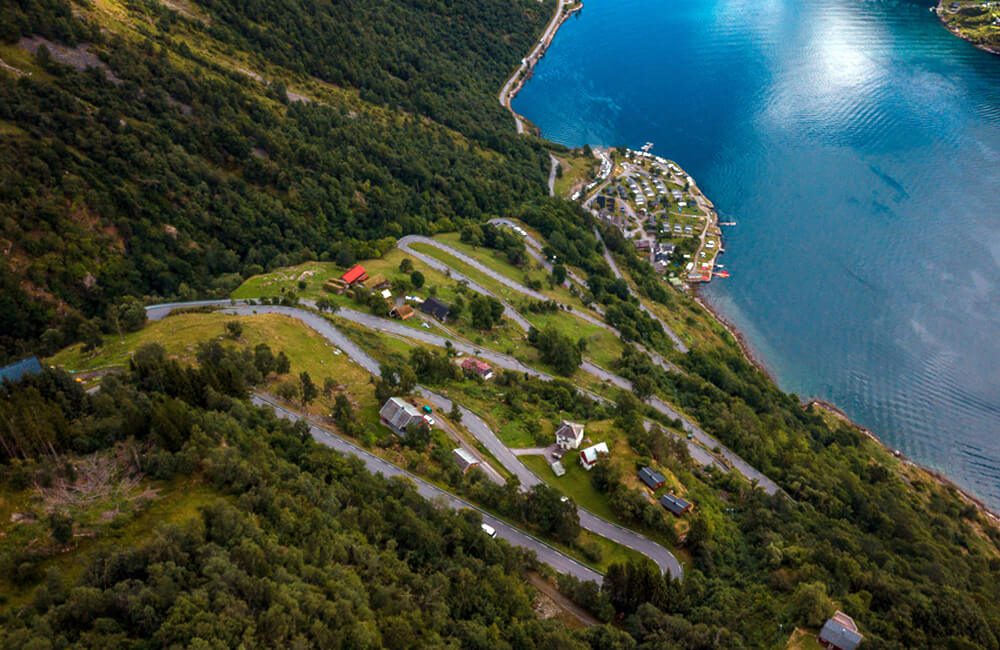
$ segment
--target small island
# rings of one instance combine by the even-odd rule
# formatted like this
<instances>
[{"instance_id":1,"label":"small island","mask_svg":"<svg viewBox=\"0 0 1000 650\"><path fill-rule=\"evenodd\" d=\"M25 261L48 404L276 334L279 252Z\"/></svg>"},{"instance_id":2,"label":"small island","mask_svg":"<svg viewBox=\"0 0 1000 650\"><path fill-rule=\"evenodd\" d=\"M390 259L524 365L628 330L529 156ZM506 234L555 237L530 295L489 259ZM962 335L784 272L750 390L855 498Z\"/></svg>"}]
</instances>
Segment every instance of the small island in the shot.
<instances>
[{"instance_id":1,"label":"small island","mask_svg":"<svg viewBox=\"0 0 1000 650\"><path fill-rule=\"evenodd\" d=\"M1000 3L996 0L939 0L937 7L933 9L946 27L954 34L970 42L979 48L994 54L1000 54Z\"/></svg>"}]
</instances>

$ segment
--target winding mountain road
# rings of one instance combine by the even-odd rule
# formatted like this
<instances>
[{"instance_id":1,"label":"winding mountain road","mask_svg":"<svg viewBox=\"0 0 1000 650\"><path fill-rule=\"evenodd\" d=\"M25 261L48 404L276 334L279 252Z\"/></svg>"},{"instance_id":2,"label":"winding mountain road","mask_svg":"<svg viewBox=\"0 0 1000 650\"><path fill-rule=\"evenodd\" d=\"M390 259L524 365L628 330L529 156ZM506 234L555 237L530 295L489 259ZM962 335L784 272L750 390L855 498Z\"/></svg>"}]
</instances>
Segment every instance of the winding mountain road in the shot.
<instances>
[{"instance_id":1,"label":"winding mountain road","mask_svg":"<svg viewBox=\"0 0 1000 650\"><path fill-rule=\"evenodd\" d=\"M472 504L369 452L326 429L307 420L310 426L310 434L318 443L344 454L360 458L370 472L388 477L404 477L413 483L418 493L426 499L439 503L443 503L455 510L468 509L478 511L483 521L497 530L497 536L514 545L533 551L538 559L560 573L571 575L581 580L601 583L604 576L535 537L500 519ZM279 417L290 420L302 420L303 416L286 408L264 396L256 395L251 399L255 405L271 407Z\"/></svg>"},{"instance_id":2,"label":"winding mountain road","mask_svg":"<svg viewBox=\"0 0 1000 650\"><path fill-rule=\"evenodd\" d=\"M421 244L433 247L453 257L511 289L536 300L550 300L547 296L525 286L503 274L490 268L468 255L443 242L414 234L400 239L397 245L400 249L434 268L466 283L469 288L479 293L497 298L504 306L504 313L527 332L532 325L512 305L441 260L413 248L413 244ZM566 312L590 324L601 328L621 339L621 332L602 320L586 312L566 307ZM634 341L635 346L648 355L655 364L670 372L683 373L676 365L639 343ZM671 333L667 329L668 337Z\"/></svg>"},{"instance_id":3,"label":"winding mountain road","mask_svg":"<svg viewBox=\"0 0 1000 650\"><path fill-rule=\"evenodd\" d=\"M162 319L175 309L194 306L220 306L222 313L245 316L264 313L281 314L297 319L314 330L341 350L367 371L376 376L380 374L380 364L323 316L300 308L274 305L249 305L220 300L216 301L201 301L197 304L174 303L147 307L147 316L152 320ZM683 578L683 570L679 562L666 548L636 532L605 520L578 506L581 526L589 531L637 551L654 561L662 571L678 579ZM523 490L542 482L502 442L481 418L461 405L463 426L485 446L503 466L520 480ZM433 345L444 345L445 338L403 326L397 323L351 310L341 309L336 315L363 325L367 322L376 322L380 325L393 324L407 331L400 336L415 334ZM418 385L420 394L443 410L451 410L450 399ZM457 350L460 343L452 343ZM382 327L372 328L389 331Z\"/></svg>"},{"instance_id":4,"label":"winding mountain road","mask_svg":"<svg viewBox=\"0 0 1000 650\"><path fill-rule=\"evenodd\" d=\"M321 334L372 374L379 375L379 364L326 319L316 313L297 308L272 305L248 305L229 300L210 300L188 303L171 303L146 307L149 320L160 320L174 309L204 306L223 307L227 313L250 315L258 313L279 313L297 318ZM551 381L555 377L531 367L511 356L424 330L410 327L400 322L342 307L336 312L337 317L373 330L443 348L450 344L455 350L484 359L498 367ZM656 396L647 401L657 411L670 418L679 420L683 428L698 444L685 440L692 458L701 464L727 470L712 454L717 453L730 465L750 481L754 481L770 495L781 491L779 486L684 415ZM623 390L631 390L631 382L588 361L584 361L580 369ZM480 439L503 466L516 475L520 474L505 462L490 445L504 446L490 433L495 442ZM603 397L581 388L584 394L601 401L607 401ZM519 460L517 466L523 467Z\"/></svg>"},{"instance_id":5,"label":"winding mountain road","mask_svg":"<svg viewBox=\"0 0 1000 650\"><path fill-rule=\"evenodd\" d=\"M689 348L671 328L657 315L651 310L639 298L639 306L641 310L658 322L679 351L685 354L689 352ZM607 262L616 278L625 279L600 234L599 229L595 227L594 232L601 244L605 261Z\"/></svg>"}]
</instances>

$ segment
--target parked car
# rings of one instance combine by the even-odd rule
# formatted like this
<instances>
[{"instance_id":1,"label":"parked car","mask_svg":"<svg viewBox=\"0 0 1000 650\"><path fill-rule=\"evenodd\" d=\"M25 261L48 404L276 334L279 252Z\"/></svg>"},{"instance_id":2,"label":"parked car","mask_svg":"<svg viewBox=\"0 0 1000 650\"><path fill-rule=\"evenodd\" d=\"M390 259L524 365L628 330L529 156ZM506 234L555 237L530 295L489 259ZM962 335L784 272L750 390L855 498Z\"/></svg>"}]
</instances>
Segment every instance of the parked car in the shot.
<instances>
[{"instance_id":1,"label":"parked car","mask_svg":"<svg viewBox=\"0 0 1000 650\"><path fill-rule=\"evenodd\" d=\"M497 531L493 527L486 523L482 523L481 526L482 531L490 537L493 538L497 538Z\"/></svg>"}]
</instances>

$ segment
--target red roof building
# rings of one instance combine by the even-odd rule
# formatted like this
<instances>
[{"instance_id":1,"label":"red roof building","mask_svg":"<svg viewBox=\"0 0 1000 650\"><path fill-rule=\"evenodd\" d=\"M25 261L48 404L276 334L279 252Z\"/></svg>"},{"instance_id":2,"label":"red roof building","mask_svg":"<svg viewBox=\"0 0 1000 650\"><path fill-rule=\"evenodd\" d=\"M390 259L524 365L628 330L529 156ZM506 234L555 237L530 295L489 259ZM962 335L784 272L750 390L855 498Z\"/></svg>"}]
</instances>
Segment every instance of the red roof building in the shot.
<instances>
[{"instance_id":1,"label":"red roof building","mask_svg":"<svg viewBox=\"0 0 1000 650\"><path fill-rule=\"evenodd\" d=\"M360 265L354 265L343 274L340 279L348 284L353 284L363 282L368 279L368 275L364 268Z\"/></svg>"},{"instance_id":2,"label":"red roof building","mask_svg":"<svg viewBox=\"0 0 1000 650\"><path fill-rule=\"evenodd\" d=\"M480 360L469 357L462 361L460 365L463 369L476 375L486 380L492 379L493 371L490 365Z\"/></svg>"}]
</instances>

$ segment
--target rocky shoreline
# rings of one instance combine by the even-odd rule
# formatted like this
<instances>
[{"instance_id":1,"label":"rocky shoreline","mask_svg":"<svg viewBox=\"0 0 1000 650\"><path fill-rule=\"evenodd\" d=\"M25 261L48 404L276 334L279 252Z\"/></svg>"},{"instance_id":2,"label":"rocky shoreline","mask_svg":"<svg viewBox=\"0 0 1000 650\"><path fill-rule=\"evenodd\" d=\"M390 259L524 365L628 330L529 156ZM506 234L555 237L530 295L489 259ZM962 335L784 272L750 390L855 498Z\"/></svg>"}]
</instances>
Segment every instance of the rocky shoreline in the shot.
<instances>
[{"instance_id":1,"label":"rocky shoreline","mask_svg":"<svg viewBox=\"0 0 1000 650\"><path fill-rule=\"evenodd\" d=\"M503 86L500 93L500 103L514 116L518 133L524 133L530 122L512 108L512 101L531 75L533 68L543 56L561 26L567 18L583 8L583 2L572 3L567 0L558 0L556 11L538 44ZM977 508L995 525L1000 527L1000 515L992 510L979 498L971 494L945 475L902 456L900 452L889 447L870 430L855 422L842 410L834 404L818 398L812 398L803 402L803 408L815 407L822 409L847 423L905 463L923 473L940 484L955 490L963 500ZM745 358L777 385L777 378L757 356L740 330L700 296L695 288L692 292L695 301L704 309L733 337ZM988 52L1000 55L1000 51L970 41L945 21L941 15L944 0L940 0L935 12L944 26L957 36Z\"/></svg>"},{"instance_id":2,"label":"rocky shoreline","mask_svg":"<svg viewBox=\"0 0 1000 650\"><path fill-rule=\"evenodd\" d=\"M977 508L981 512L995 525L1000 527L1000 514L991 509L986 503L957 484L950 478L938 471L916 462L904 456L898 451L888 446L872 431L854 421L848 414L831 402L817 398L812 398L803 401L803 408L817 407L833 415L857 430L908 465L924 473L931 479L947 487L955 490L963 500ZM772 382L778 383L775 376L755 354L743 334L721 314L695 292L694 299L700 305L733 337L747 361L770 378Z\"/></svg>"},{"instance_id":3,"label":"rocky shoreline","mask_svg":"<svg viewBox=\"0 0 1000 650\"><path fill-rule=\"evenodd\" d=\"M514 116L518 133L526 132L530 123L527 119L516 112L512 106L512 102L531 75L536 64L541 59L552 42L559 29L570 16L583 9L583 1L557 0L557 6L552 18L538 43L526 57L522 60L521 64L502 87L499 97L500 104Z\"/></svg>"},{"instance_id":4,"label":"rocky shoreline","mask_svg":"<svg viewBox=\"0 0 1000 650\"><path fill-rule=\"evenodd\" d=\"M955 36L968 42L978 49L982 50L995 55L1000 55L1000 48L997 48L973 41L969 38L959 29L944 19L944 0L939 0L937 6L932 9L943 26L951 33Z\"/></svg>"}]
</instances>

